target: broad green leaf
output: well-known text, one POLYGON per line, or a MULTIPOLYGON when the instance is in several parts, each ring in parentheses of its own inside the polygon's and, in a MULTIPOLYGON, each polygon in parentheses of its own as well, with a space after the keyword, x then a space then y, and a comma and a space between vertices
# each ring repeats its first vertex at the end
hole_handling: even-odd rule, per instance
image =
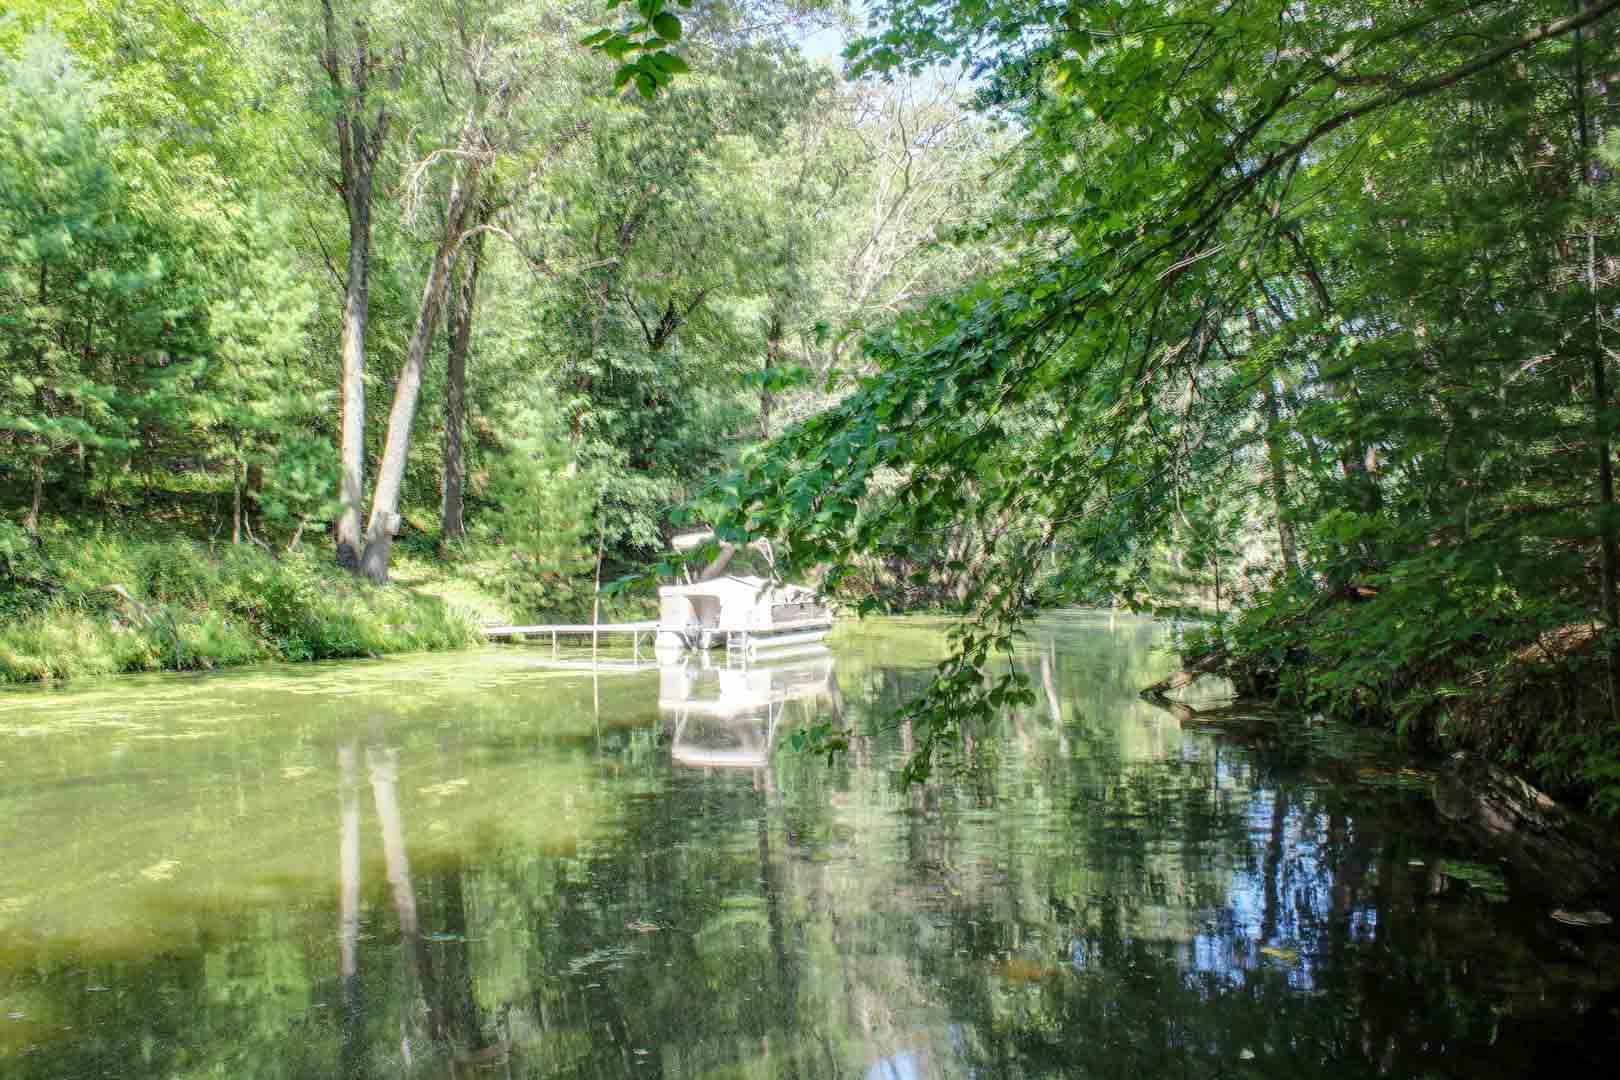
POLYGON ((668 12, 661 12, 651 18, 651 25, 654 32, 661 38, 667 41, 675 41, 680 39, 682 35, 682 24, 676 16, 668 12))

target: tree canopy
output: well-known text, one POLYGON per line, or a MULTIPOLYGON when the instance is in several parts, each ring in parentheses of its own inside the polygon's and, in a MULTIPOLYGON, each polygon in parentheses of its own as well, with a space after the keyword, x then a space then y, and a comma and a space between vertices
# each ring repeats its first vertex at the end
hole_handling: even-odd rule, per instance
MULTIPOLYGON (((582 533, 602 533, 611 559, 630 563, 663 549, 669 513, 768 431, 771 406, 753 375, 769 367, 825 370, 861 320, 894 317, 897 291, 884 277, 904 274, 909 296, 961 282, 968 265, 921 222, 969 171, 989 169, 989 144, 931 148, 927 168, 899 197, 886 193, 896 165, 884 148, 894 116, 922 108, 899 91, 854 84, 798 53, 796 36, 841 17, 834 5, 694 5, 674 31, 656 9, 645 17, 681 49, 648 54, 682 79, 650 98, 614 75, 614 59, 578 45, 596 15, 547 0, 212 0, 185 6, 135 1, 122 5, 21 3, 1 30, 0 217, 8 243, 0 262, 0 317, 8 365, 0 403, 8 546, 135 499, 151 518, 183 517, 247 543, 312 542, 330 528, 339 563, 386 580, 393 538, 425 533, 475 561, 505 558, 511 481, 539 463, 590 483, 582 533)), ((960 126, 977 124, 958 96, 928 105, 960 126)))
POLYGON ((871 561, 906 568, 862 604, 892 607, 955 577, 959 652, 910 715, 942 739, 1026 689, 1011 671, 986 681, 1024 616, 1045 606, 1115 597, 1136 605, 1166 598, 1168 574, 1195 583, 1221 617, 1193 648, 1231 650, 1235 675, 1310 705, 1384 715, 1453 732, 1470 721, 1449 701, 1483 684, 1499 689, 1503 658, 1562 628, 1597 624, 1583 640, 1610 670, 1616 614, 1610 375, 1615 291, 1610 175, 1616 4, 1426 3, 1294 6, 1271 3, 907 3, 882 4, 878 28, 849 50, 855 70, 891 75, 957 63, 974 79, 978 108, 1017 133, 1006 194, 991 225, 1009 253, 1002 265, 865 338, 869 370, 849 381, 847 396, 748 459, 705 505, 724 539, 763 535, 791 540, 791 563, 867 591, 871 561))

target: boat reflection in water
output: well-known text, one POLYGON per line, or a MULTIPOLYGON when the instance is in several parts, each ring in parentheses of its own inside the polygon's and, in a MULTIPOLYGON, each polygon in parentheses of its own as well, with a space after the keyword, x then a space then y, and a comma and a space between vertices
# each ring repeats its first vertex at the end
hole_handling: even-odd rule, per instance
POLYGON ((841 632, 836 650, 729 669, 720 650, 662 670, 629 659, 551 660, 546 646, 189 676, 136 677, 0 698, 0 835, 0 1078, 170 1080, 175 1076, 547 1080, 963 1080, 1026 1076, 1351 1078, 1611 1076, 1620 1041, 1620 933, 1562 922, 1488 851, 1436 814, 1434 778, 1392 739, 1301 717, 1162 711, 1137 693, 1167 671, 1171 628, 1151 620, 1073 613, 1042 622, 1008 660, 1037 693, 972 722, 922 782, 899 783, 923 736, 889 720, 927 685, 949 644, 940 619, 876 619, 841 632), (794 732, 826 723, 849 735, 832 765, 790 747, 794 732))
POLYGON ((828 701, 835 720, 841 711, 832 655, 822 647, 771 663, 735 667, 713 661, 707 652, 687 656, 682 662, 660 667, 658 706, 670 738, 674 764, 696 768, 767 769, 775 734, 784 727, 808 726, 828 701))

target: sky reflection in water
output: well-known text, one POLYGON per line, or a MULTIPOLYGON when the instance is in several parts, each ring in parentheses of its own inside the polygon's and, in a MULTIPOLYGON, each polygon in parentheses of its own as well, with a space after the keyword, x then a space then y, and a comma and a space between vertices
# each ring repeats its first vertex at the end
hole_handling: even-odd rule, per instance
POLYGON ((120 681, 0 694, 0 1077, 383 1076, 844 1076, 888 1080, 949 1076, 1521 1076, 1544 1070, 1601 1071, 1615 1054, 1615 935, 1554 924, 1541 904, 1514 896, 1488 858, 1436 825, 1426 776, 1364 733, 1256 717, 1178 718, 1135 696, 1168 667, 1161 626, 1142 619, 1073 614, 1043 622, 1019 656, 1039 700, 975 734, 923 789, 894 785, 911 736, 886 720, 944 650, 940 623, 918 619, 871 623, 841 635, 831 658, 805 656, 754 672, 556 668, 531 650, 120 681), (793 753, 784 735, 823 718, 861 732, 835 768, 793 753))

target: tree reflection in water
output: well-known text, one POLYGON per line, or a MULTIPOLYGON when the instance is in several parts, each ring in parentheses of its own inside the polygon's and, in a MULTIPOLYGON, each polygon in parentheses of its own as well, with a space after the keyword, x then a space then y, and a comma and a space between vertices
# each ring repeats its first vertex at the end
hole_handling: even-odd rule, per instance
MULTIPOLYGON (((940 653, 939 630, 924 620, 882 623, 846 638, 835 655, 742 672, 556 671, 512 651, 488 659, 476 680, 421 660, 386 668, 399 708, 355 717, 352 693, 262 684, 226 735, 99 754, 71 737, 8 745, 7 813, 42 824, 7 839, 6 860, 29 888, 0 895, 0 1075, 11 1076, 707 1076, 916 1078, 942 1076, 1520 1076, 1553 1069, 1595 1073, 1614 1054, 1615 935, 1559 925, 1435 818, 1426 781, 1375 738, 1284 718, 1156 710, 1135 694, 1164 671, 1163 628, 1144 620, 1073 617, 1051 621, 1016 658, 1038 689, 1036 705, 998 717, 920 788, 895 785, 912 733, 888 720, 940 653), (787 749, 783 735, 818 720, 852 730, 850 750, 833 768, 787 749), (45 839, 68 821, 113 838, 59 855, 45 839), (174 865, 173 876, 151 881, 140 870, 174 865), (338 859, 329 854, 336 788, 338 859)), ((247 684, 213 681, 199 698, 152 703, 178 731, 204 700, 217 711, 247 684)))

